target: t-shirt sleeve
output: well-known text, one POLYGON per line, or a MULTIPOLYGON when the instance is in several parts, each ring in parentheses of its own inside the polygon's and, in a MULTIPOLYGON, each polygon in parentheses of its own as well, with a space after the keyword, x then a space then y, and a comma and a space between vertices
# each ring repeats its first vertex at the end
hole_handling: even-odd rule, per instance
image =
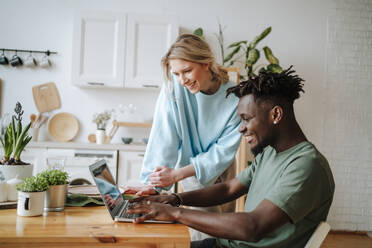
POLYGON ((253 176, 256 168, 257 163, 256 158, 251 164, 251 165, 247 167, 247 168, 237 175, 238 180, 246 187, 249 188, 252 181, 253 176))
POLYGON ((296 223, 302 219, 314 209, 320 206, 325 199, 323 199, 324 195, 323 192, 326 187, 327 189, 327 183, 324 170, 321 163, 317 159, 300 157, 289 164, 277 182, 274 189, 265 197, 276 205, 288 215, 293 223, 296 223))

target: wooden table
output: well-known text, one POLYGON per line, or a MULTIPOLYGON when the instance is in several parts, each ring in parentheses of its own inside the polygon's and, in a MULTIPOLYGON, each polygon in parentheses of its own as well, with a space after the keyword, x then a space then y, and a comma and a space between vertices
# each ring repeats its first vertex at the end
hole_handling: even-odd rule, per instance
POLYGON ((190 238, 187 226, 180 224, 142 224, 122 223, 114 222, 111 218, 105 207, 68 207, 62 212, 45 212, 43 216, 33 217, 21 217, 16 215, 16 209, 12 209, 0 210, 0 247, 87 247, 91 248, 96 247, 139 247, 143 248, 148 247, 157 248, 169 247, 190 248, 190 238))

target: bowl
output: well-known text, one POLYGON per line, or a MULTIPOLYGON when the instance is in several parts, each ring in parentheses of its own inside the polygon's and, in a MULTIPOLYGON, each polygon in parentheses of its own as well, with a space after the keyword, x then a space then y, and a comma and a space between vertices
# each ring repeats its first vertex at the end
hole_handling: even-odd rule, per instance
POLYGON ((133 138, 129 137, 123 137, 121 138, 124 144, 130 144, 133 140, 133 138))
POLYGON ((48 128, 49 134, 57 141, 66 142, 72 140, 77 134, 79 130, 79 123, 75 116, 69 113, 63 112, 64 113, 59 113, 54 115, 49 121, 48 128))

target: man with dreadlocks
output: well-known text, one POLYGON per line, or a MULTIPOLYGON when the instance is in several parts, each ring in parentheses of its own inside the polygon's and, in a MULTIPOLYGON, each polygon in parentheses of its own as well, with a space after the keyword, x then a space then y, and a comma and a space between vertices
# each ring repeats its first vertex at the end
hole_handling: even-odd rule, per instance
POLYGON ((308 141, 296 120, 293 107, 294 100, 298 98, 303 90, 302 80, 290 68, 280 73, 274 73, 267 71, 261 71, 258 76, 252 77, 237 86, 227 89, 227 95, 234 93, 239 99, 238 112, 242 121, 239 131, 242 133, 256 157, 252 164, 234 179, 199 190, 178 194, 143 197, 132 200, 140 202, 128 212, 135 213, 144 213, 134 222, 141 222, 148 219, 176 221, 219 238, 213 238, 192 242, 192 247, 303 247, 321 221, 325 221, 333 199, 334 189, 334 183, 333 176, 327 161, 319 151, 308 141), (195 206, 209 206, 221 204, 235 199, 247 193, 244 213, 212 213, 175 207, 180 205, 195 206))

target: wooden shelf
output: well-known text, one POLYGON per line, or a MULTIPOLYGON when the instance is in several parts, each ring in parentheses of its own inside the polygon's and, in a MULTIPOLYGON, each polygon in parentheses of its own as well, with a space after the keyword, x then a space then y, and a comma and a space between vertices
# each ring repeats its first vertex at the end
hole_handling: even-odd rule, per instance
POLYGON ((152 127, 152 123, 147 123, 129 122, 119 122, 115 120, 114 119, 112 129, 111 129, 109 134, 106 138, 105 143, 109 143, 112 139, 116 132, 119 127, 127 127, 144 128, 150 128, 152 127))

